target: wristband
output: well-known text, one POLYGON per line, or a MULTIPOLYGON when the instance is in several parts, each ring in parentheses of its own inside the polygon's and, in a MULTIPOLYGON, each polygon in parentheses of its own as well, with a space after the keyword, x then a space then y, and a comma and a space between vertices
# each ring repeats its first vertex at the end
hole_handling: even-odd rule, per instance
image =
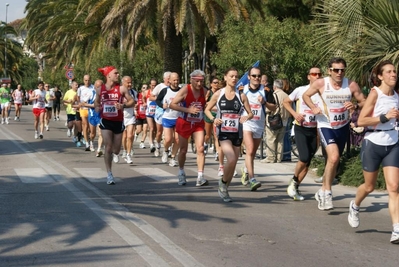
POLYGON ((123 107, 124 108, 126 108, 126 104, 124 102, 123 107))
POLYGON ((214 123, 215 119, 215 118, 209 120, 213 123, 214 123))
POLYGON ((384 114, 380 115, 380 122, 383 123, 389 122, 389 119, 385 116, 387 115, 384 114))

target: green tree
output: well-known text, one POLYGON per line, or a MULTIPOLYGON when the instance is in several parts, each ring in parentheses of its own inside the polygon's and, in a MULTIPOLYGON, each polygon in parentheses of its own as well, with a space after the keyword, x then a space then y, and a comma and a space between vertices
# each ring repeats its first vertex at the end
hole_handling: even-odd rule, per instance
POLYGON ((347 76, 357 81, 361 86, 367 85, 369 74, 373 67, 382 60, 391 59, 397 67, 399 63, 399 2, 390 0, 359 0, 337 1, 327 0, 319 5, 315 14, 316 28, 314 38, 314 42, 321 50, 321 60, 325 61, 334 56, 342 56, 348 61, 348 67, 347 76))
POLYGON ((19 82, 21 79, 21 74, 18 70, 21 66, 21 59, 23 56, 23 50, 21 44, 13 39, 7 37, 16 36, 16 32, 14 28, 4 23, 0 27, 0 36, 3 36, 5 38, 0 38, 0 53, 1 63, 0 63, 2 75, 6 74, 6 76, 10 78, 15 82, 19 82))
POLYGON ((218 66, 220 71, 232 67, 236 67, 243 74, 255 61, 260 60, 262 71, 269 75, 270 79, 281 78, 288 78, 293 86, 307 84, 307 70, 317 63, 317 48, 312 45, 309 37, 312 33, 312 29, 311 25, 304 24, 295 19, 286 19, 280 22, 277 18, 271 17, 267 17, 264 19, 260 19, 251 23, 246 23, 242 21, 236 21, 230 18, 224 24, 220 35, 218 35, 219 53, 213 56, 213 63, 218 66))

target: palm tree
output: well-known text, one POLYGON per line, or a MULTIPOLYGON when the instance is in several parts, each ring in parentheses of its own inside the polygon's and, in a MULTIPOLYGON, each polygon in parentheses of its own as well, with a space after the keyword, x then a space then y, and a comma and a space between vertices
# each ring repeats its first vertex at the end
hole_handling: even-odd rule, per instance
POLYGON ((354 0, 340 1, 326 0, 324 3, 319 5, 315 16, 316 20, 315 45, 320 46, 323 52, 322 60, 326 60, 332 56, 342 56, 349 62, 347 75, 356 80, 362 85, 366 85, 371 69, 382 60, 390 59, 397 67, 399 63, 399 2, 390 0, 354 0))
POLYGON ((108 36, 109 43, 112 44, 112 40, 119 38, 122 26, 130 34, 123 37, 122 42, 130 47, 131 52, 134 52, 135 44, 143 32, 151 32, 148 27, 157 29, 158 41, 163 48, 164 62, 164 69, 177 72, 182 74, 183 32, 188 32, 191 54, 195 51, 195 36, 205 36, 206 33, 215 34, 219 26, 222 22, 226 13, 231 12, 238 18, 248 19, 249 15, 246 5, 261 11, 261 0, 248 1, 230 0, 204 0, 200 1, 190 0, 181 1, 173 0, 162 1, 158 0, 122 0, 118 1, 104 0, 98 1, 92 0, 86 2, 91 3, 92 7, 87 19, 95 17, 97 13, 101 11, 105 3, 112 3, 112 8, 102 22, 102 32, 108 36), (101 4, 94 4, 94 2, 101 2, 101 4))
POLYGON ((23 57, 23 50, 21 45, 16 40, 6 37, 10 35, 18 36, 14 28, 4 23, 0 26, 0 36, 4 36, 4 38, 0 38, 0 56, 2 60, 1 64, 1 68, 5 74, 13 80, 18 82, 21 77, 18 71, 20 67, 21 58, 23 57), (6 65, 5 67, 4 62, 6 65))

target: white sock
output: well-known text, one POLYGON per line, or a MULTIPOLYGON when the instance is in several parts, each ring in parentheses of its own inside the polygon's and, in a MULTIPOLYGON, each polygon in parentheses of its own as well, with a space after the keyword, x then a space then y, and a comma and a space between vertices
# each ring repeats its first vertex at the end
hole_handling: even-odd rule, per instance
POLYGON ((203 171, 198 171, 198 178, 204 177, 203 176, 203 171))
POLYGON ((184 169, 179 169, 179 175, 181 175, 185 174, 184 169))
POLYGON ((399 233, 399 223, 395 223, 394 225, 393 223, 393 231, 399 233))

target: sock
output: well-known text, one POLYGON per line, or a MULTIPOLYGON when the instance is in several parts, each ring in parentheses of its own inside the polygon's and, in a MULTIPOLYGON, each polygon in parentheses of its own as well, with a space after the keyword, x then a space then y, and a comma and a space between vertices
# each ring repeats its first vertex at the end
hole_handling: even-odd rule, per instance
POLYGON ((181 175, 185 174, 184 169, 179 169, 179 175, 181 175))
POLYGON ((293 178, 293 179, 297 184, 299 182, 298 177, 294 175, 293 178))
POLYGON ((247 173, 248 173, 248 171, 246 167, 244 167, 244 172, 247 173))
POLYGON ((257 180, 253 177, 248 180, 252 181, 256 181, 257 180))
POLYGON ((93 141, 90 141, 90 146, 93 146, 93 141))
POLYGON ((203 171, 198 171, 198 178, 204 177, 203 176, 203 171))
POLYGON ((224 181, 222 177, 221 181, 223 184, 227 184, 228 183, 224 181))
POLYGON ((394 225, 393 223, 393 231, 399 233, 399 223, 395 223, 394 225))
POLYGON ((222 169, 225 167, 223 165, 219 165, 219 168, 222 169))
POLYGON ((353 201, 352 208, 353 209, 357 211, 359 211, 359 206, 357 206, 353 201))
POLYGON ((112 171, 108 171, 108 176, 111 175, 112 175, 112 171))

